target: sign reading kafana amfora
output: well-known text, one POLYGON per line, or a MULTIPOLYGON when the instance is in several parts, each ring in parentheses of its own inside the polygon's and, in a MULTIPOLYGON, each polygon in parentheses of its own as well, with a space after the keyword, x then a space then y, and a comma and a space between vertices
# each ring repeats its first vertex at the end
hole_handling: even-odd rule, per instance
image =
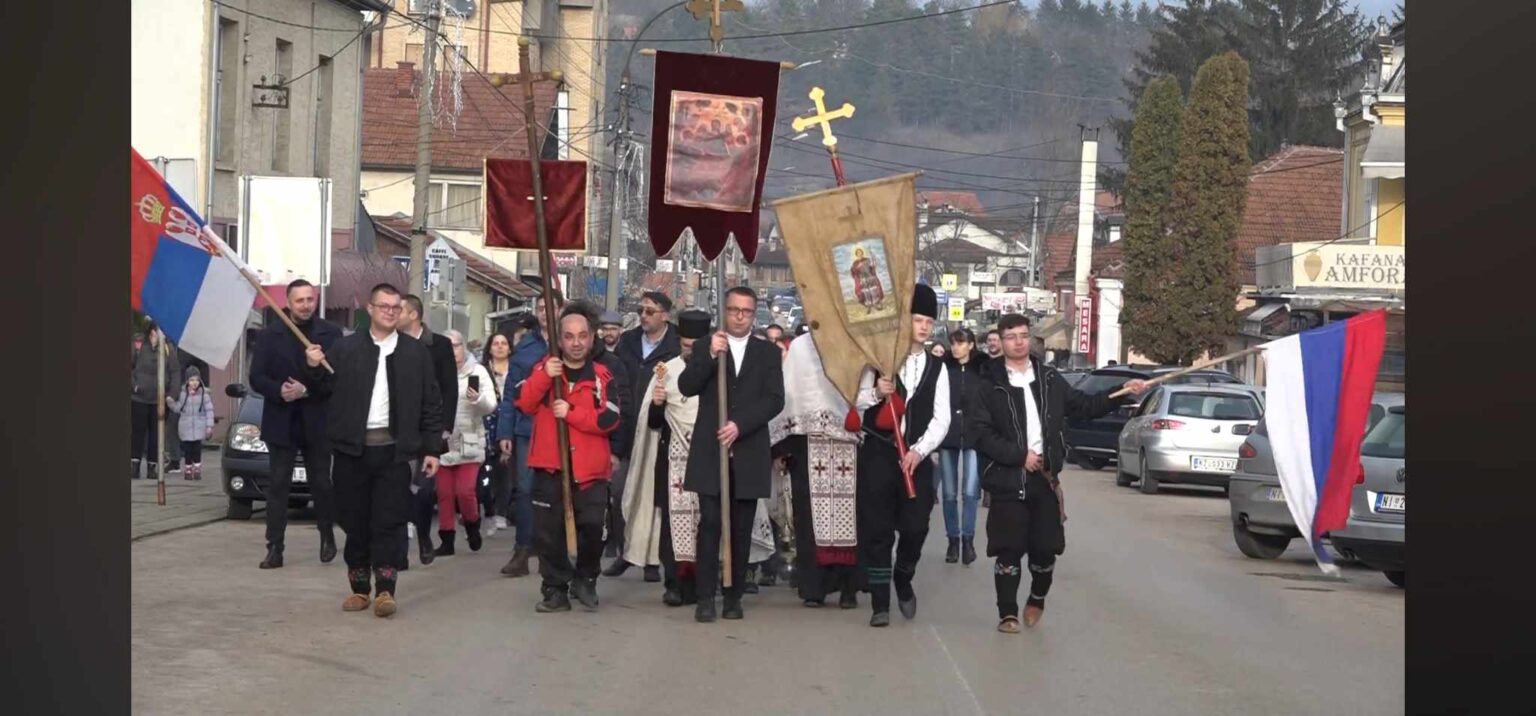
POLYGON ((1400 246, 1387 246, 1295 243, 1271 247, 1262 247, 1258 253, 1258 282, 1261 288, 1300 289, 1358 289, 1384 291, 1404 291, 1406 284, 1406 261, 1404 248, 1400 246), (1288 253, 1290 260, 1285 262, 1288 253))

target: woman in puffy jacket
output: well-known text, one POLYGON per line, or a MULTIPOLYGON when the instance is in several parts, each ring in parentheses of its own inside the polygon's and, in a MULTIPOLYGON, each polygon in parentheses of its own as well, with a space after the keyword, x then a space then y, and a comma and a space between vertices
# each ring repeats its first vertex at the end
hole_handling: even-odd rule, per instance
POLYGON ((973 331, 961 328, 951 334, 949 356, 946 361, 952 415, 949 430, 938 451, 938 463, 935 475, 939 482, 944 519, 948 541, 946 563, 961 561, 967 566, 975 560, 974 537, 977 509, 980 496, 979 469, 974 436, 967 433, 966 413, 985 380, 979 372, 986 355, 977 350, 973 331))
POLYGON ((467 543, 472 551, 478 551, 482 545, 476 485, 481 467, 486 458, 487 439, 484 418, 495 410, 495 387, 483 364, 468 362, 464 337, 458 331, 450 330, 444 333, 452 347, 458 371, 458 403, 454 425, 444 453, 440 456, 440 467, 437 477, 440 545, 434 554, 441 556, 454 555, 454 509, 456 504, 465 527, 467 543))

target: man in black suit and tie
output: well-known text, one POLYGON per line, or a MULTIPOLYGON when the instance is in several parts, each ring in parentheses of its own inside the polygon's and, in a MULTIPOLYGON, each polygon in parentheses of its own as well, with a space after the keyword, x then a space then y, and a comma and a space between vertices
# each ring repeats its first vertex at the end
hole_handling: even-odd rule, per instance
POLYGON ((725 591, 721 616, 727 619, 742 619, 741 599, 748 564, 753 523, 758 500, 771 496, 771 469, 769 421, 781 411, 785 400, 780 349, 768 342, 750 337, 757 306, 757 294, 747 287, 736 287, 726 293, 724 330, 714 333, 708 351, 694 350, 677 382, 683 396, 699 398, 698 415, 691 441, 684 487, 700 496, 701 519, 698 534, 696 582, 698 601, 695 617, 698 622, 713 622, 716 617, 714 598, 718 581, 721 535, 720 450, 730 451, 730 469, 732 586, 725 591), (718 412, 717 357, 726 354, 727 376, 727 414, 723 422, 718 412))

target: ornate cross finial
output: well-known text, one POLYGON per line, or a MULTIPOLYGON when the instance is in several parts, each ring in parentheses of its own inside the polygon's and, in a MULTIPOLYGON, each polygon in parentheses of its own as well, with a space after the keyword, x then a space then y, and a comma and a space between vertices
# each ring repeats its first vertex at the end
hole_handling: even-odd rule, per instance
POLYGON ((718 53, 724 37, 723 29, 721 25, 721 11, 731 11, 742 12, 745 8, 741 0, 689 0, 685 8, 695 19, 703 19, 707 14, 710 19, 710 36, 718 53))
POLYGON ((822 144, 829 148, 835 147, 838 139, 831 133, 830 122, 835 119, 844 118, 851 118, 856 108, 851 104, 846 102, 838 109, 828 112, 825 107, 824 101, 825 91, 820 87, 813 87, 809 93, 810 99, 814 102, 816 110, 811 116, 794 118, 792 125, 795 131, 800 132, 819 123, 823 137, 822 144))

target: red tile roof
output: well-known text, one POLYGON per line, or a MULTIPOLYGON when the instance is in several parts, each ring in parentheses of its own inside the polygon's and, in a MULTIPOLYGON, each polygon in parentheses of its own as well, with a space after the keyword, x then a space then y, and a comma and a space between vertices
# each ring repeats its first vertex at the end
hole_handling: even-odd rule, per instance
POLYGON ((1246 208, 1236 241, 1240 283, 1253 286, 1255 280, 1254 262, 1257 247, 1286 243, 1334 240, 1341 234, 1342 188, 1344 165, 1343 149, 1296 145, 1285 147, 1255 165, 1249 180, 1246 208))
POLYGON ((927 202, 929 210, 937 210, 946 205, 962 212, 976 216, 985 216, 986 211, 978 196, 974 192, 952 191, 925 191, 917 193, 917 201, 919 205, 927 202))
MULTIPOLYGON (((477 74, 468 71, 461 78, 463 105, 455 123, 439 122, 433 129, 433 169, 481 173, 484 158, 527 158, 527 149, 521 92, 516 85, 505 85, 500 91, 510 102, 502 99, 497 90, 477 74)), ((417 103, 415 89, 421 78, 412 63, 400 62, 397 68, 369 68, 364 77, 362 158, 363 169, 412 169, 417 159, 417 103)), ((535 109, 540 125, 548 122, 557 92, 554 82, 535 83, 535 109)))

